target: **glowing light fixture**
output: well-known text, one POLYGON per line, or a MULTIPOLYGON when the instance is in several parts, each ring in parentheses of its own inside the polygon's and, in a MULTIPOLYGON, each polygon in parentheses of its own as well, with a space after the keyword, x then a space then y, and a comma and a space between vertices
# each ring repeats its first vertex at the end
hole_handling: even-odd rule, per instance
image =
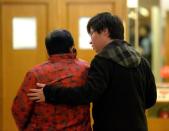
POLYGON ((142 16, 147 17, 149 16, 149 12, 148 9, 144 8, 145 7, 140 7, 139 10, 139 12, 142 16))

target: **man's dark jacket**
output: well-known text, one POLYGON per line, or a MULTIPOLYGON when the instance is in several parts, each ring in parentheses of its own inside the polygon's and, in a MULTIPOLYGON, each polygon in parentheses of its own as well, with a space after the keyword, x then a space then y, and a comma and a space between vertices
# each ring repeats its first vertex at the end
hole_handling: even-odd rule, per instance
POLYGON ((145 114, 145 110, 149 108, 155 104, 156 100, 156 87, 154 77, 147 61, 141 56, 136 52, 134 48, 130 46, 124 41, 118 40, 114 40, 109 44, 99 53, 95 57, 92 62, 88 75, 88 79, 87 83, 83 86, 74 88, 62 88, 61 86, 57 86, 54 88, 50 88, 50 86, 45 86, 44 91, 46 102, 56 104, 69 104, 74 105, 85 104, 93 101, 93 115, 94 123, 93 127, 94 131, 147 131, 147 122, 145 114))

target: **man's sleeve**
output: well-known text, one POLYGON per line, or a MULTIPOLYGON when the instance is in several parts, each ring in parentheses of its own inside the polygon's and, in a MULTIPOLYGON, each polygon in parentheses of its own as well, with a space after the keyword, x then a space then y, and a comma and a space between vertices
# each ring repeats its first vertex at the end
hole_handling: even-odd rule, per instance
POLYGON ((146 98, 146 106, 145 104, 146 108, 147 109, 153 106, 156 102, 157 96, 156 85, 153 73, 152 72, 149 64, 147 60, 146 61, 147 68, 146 75, 147 73, 146 83, 147 81, 146 92, 145 96, 146 98))
POLYGON ((97 58, 95 57, 91 64, 91 66, 89 70, 88 75, 87 81, 85 85, 81 87, 61 87, 57 86, 52 88, 49 86, 45 86, 43 90, 44 92, 45 97, 45 101, 48 103, 59 104, 69 104, 73 105, 82 104, 87 104, 91 102, 96 101, 102 94, 107 87, 107 85, 109 77, 108 78, 109 73, 107 70, 105 65, 106 65, 107 60, 105 60, 101 58, 97 58))
POLYGON ((18 91, 16 96, 13 102, 12 107, 12 113, 17 126, 19 130, 24 130, 24 129, 27 125, 29 122, 31 116, 31 112, 33 108, 33 102, 28 99, 27 94, 28 93, 30 88, 36 88, 35 83, 36 85, 36 80, 34 75, 32 74, 34 73, 28 72, 25 77, 19 90, 18 91))

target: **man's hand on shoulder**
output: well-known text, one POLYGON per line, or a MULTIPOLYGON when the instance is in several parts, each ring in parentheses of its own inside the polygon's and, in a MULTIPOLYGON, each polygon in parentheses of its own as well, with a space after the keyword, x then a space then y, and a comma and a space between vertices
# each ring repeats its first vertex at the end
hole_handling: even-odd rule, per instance
POLYGON ((43 92, 43 88, 44 88, 46 84, 39 83, 35 84, 38 85, 36 86, 40 88, 36 89, 30 89, 28 94, 27 95, 31 101, 40 102, 45 102, 45 97, 43 92))

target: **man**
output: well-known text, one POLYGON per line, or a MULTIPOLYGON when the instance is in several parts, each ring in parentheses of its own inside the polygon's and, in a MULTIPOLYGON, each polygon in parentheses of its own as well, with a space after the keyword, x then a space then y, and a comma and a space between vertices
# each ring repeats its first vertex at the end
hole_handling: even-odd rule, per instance
POLYGON ((44 87, 43 89, 39 89, 31 90, 33 93, 28 94, 31 100, 38 100, 38 102, 44 101, 44 99, 47 103, 64 104, 83 104, 93 102, 93 117, 94 121, 93 130, 96 131, 147 131, 147 123, 146 119, 145 110, 149 108, 155 104, 156 100, 156 87, 153 74, 152 73, 148 63, 139 53, 124 40, 124 28, 121 20, 116 16, 112 16, 110 13, 104 12, 98 14, 89 20, 87 27, 87 30, 91 37, 91 43, 93 48, 97 53, 92 62, 88 74, 88 78, 86 84, 80 88, 79 87, 73 88, 64 88, 60 86, 55 85, 55 88, 51 88, 50 85, 38 84, 39 87, 44 87))
POLYGON ((64 30, 55 30, 48 35, 45 42, 47 51, 49 56, 49 60, 41 64, 36 66, 29 71, 26 76, 21 86, 13 103, 12 108, 12 112, 16 123, 20 131, 79 131, 91 131, 90 117, 90 113, 89 104, 77 105, 79 106, 61 104, 63 105, 55 105, 44 103, 35 103, 29 100, 27 94, 29 89, 36 88, 36 83, 38 82, 45 83, 49 85, 53 85, 57 84, 66 88, 71 88, 75 86, 81 86, 85 84, 88 69, 89 67, 87 63, 83 61, 78 60, 75 55, 73 51, 73 43, 74 45, 73 39, 71 35, 68 31, 64 30))
POLYGON ((139 42, 141 49, 142 47, 143 52, 142 53, 145 58, 149 61, 149 62, 151 66, 151 58, 152 50, 151 52, 152 47, 151 38, 151 30, 149 26, 147 25, 142 25, 140 28, 140 35, 139 42))

